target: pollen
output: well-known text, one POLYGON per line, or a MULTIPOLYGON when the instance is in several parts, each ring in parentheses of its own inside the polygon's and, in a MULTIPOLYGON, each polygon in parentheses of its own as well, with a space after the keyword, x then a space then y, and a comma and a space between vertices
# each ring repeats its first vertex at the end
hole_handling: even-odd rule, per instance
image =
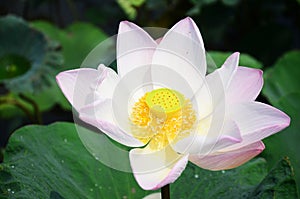
POLYGON ((149 145, 152 150, 161 150, 173 142, 181 139, 190 134, 194 127, 195 127, 196 115, 190 100, 185 98, 182 94, 174 90, 164 88, 160 89, 157 89, 147 93, 138 100, 133 106, 130 117, 132 133, 135 137, 144 143, 149 145))

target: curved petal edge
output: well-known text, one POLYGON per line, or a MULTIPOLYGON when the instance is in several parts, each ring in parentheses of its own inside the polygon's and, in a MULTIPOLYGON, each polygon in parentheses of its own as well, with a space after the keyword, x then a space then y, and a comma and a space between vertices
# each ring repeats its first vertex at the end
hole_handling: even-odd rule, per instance
POLYGON ((191 162, 202 168, 215 171, 220 170, 232 169, 241 165, 253 158, 259 154, 263 151, 265 147, 263 143, 264 142, 259 141, 259 142, 254 143, 241 148, 236 149, 231 151, 220 151, 206 156, 196 155, 191 155, 189 159, 191 162))

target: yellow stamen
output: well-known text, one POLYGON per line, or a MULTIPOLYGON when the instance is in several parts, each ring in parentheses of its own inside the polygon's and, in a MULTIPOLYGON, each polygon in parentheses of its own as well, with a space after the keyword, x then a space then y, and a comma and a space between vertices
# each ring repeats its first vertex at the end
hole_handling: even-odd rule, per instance
POLYGON ((176 140, 180 139, 189 134, 193 128, 196 120, 196 115, 194 111, 190 99, 185 99, 182 94, 176 91, 169 89, 164 88, 162 89, 157 89, 147 93, 136 102, 133 107, 130 119, 132 124, 132 132, 135 137, 146 144, 147 142, 151 149, 156 150, 160 150, 167 146, 172 142, 176 140))

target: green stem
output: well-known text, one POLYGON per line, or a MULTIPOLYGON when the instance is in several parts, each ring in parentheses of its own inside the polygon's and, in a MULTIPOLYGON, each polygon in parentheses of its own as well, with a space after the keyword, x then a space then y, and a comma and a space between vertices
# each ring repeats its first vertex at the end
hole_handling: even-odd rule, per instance
POLYGON ((26 109, 28 108, 23 105, 23 104, 16 100, 12 99, 7 99, 7 98, 5 99, 0 99, 0 105, 3 104, 9 104, 17 107, 20 108, 31 121, 32 122, 36 121, 34 119, 34 118, 30 112, 30 110, 26 109))
POLYGON ((169 186, 170 188, 169 184, 166 185, 161 188, 161 195, 162 199, 170 199, 170 192, 169 188, 170 190, 169 186))
POLYGON ((33 109, 34 109, 34 113, 35 119, 37 124, 42 124, 42 118, 41 113, 38 106, 35 101, 26 96, 22 94, 20 94, 19 97, 23 100, 27 102, 32 105, 33 109))

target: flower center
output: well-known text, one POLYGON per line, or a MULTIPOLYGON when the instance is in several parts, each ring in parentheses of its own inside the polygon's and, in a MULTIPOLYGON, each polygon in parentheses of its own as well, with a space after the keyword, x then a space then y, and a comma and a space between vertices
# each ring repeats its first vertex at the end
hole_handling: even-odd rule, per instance
POLYGON ((138 100, 133 106, 130 118, 132 126, 132 134, 138 139, 145 143, 147 143, 152 150, 160 150, 167 146, 171 143, 183 138, 189 134, 195 125, 196 115, 193 109, 191 101, 187 99, 180 93, 174 90, 164 88, 159 89, 147 93, 138 100))
POLYGON ((176 91, 171 90, 169 89, 164 88, 160 89, 154 90, 147 95, 146 100, 147 105, 154 111, 161 112, 168 114, 175 112, 181 109, 181 106, 184 102, 184 96, 179 93, 176 91))

